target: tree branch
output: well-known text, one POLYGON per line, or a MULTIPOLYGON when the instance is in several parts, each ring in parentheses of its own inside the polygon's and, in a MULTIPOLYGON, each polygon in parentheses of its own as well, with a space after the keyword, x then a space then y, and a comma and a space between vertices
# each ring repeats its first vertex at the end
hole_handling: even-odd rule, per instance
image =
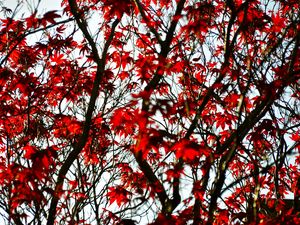
MULTIPOLYGON (((296 77, 291 75, 293 72, 294 65, 296 60, 296 50, 299 46, 300 38, 299 32, 298 31, 296 41, 294 49, 287 74, 287 79, 279 89, 276 95, 273 95, 272 91, 267 92, 267 97, 266 95, 264 99, 250 114, 238 128, 224 143, 218 150, 219 154, 224 152, 232 145, 233 145, 230 149, 222 158, 219 165, 219 175, 216 179, 211 196, 208 221, 208 225, 213 224, 214 218, 213 214, 217 206, 217 199, 219 198, 225 179, 225 174, 230 162, 236 153, 237 146, 244 138, 247 134, 255 125, 260 119, 264 117, 276 100, 280 97, 284 90, 286 86, 288 86, 290 82, 292 82, 297 79, 296 77)), ((273 82, 269 85, 269 89, 272 90, 272 86, 273 82)))
MULTIPOLYGON (((157 187, 159 191, 157 194, 163 209, 161 210, 169 216, 171 212, 175 209, 180 202, 181 198, 179 192, 179 179, 174 179, 174 183, 177 183, 173 187, 173 197, 172 202, 168 197, 162 183, 160 181, 156 176, 151 167, 141 156, 140 152, 134 154, 135 158, 143 172, 152 186, 157 187)), ((178 16, 180 16, 184 6, 186 0, 181 0, 178 4, 169 29, 166 35, 166 39, 162 42, 158 36, 157 39, 161 46, 161 50, 160 55, 162 58, 166 58, 169 53, 170 49, 171 42, 172 42, 175 30, 178 23, 178 16)), ((159 83, 163 76, 157 72, 144 89, 144 91, 153 92, 159 83)), ((142 106, 142 111, 147 113, 149 109, 148 99, 143 99, 142 106)), ((143 17, 146 15, 143 16, 141 6, 138 5, 140 11, 143 17)), ((156 32, 153 28, 149 27, 155 35, 156 32)), ((135 0, 136 4, 139 4, 139 1, 135 0)), ((161 70, 159 67, 157 71, 161 70)))
POLYGON ((95 43, 88 31, 86 21, 79 16, 77 4, 75 0, 69 0, 70 9, 75 18, 78 25, 88 42, 92 50, 93 56, 95 61, 97 65, 97 69, 95 78, 87 111, 85 117, 85 121, 82 134, 80 138, 78 143, 75 144, 74 149, 70 153, 60 169, 56 183, 54 193, 55 193, 51 201, 50 206, 48 218, 47 225, 53 225, 55 220, 56 212, 56 208, 59 200, 59 196, 62 191, 63 184, 65 177, 71 166, 80 153, 87 141, 91 123, 96 101, 100 87, 100 84, 103 78, 104 71, 105 67, 105 61, 107 52, 110 45, 112 41, 116 27, 120 21, 117 19, 113 22, 111 32, 109 37, 106 43, 105 42, 104 50, 102 54, 102 58, 99 56, 96 44, 95 43))

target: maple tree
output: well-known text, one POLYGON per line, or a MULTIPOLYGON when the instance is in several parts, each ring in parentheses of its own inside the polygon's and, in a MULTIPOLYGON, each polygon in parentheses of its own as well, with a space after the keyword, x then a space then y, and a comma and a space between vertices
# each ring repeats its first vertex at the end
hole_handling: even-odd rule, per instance
POLYGON ((40 7, 42 0, 37 2, 18 1, 16 8, 10 9, 1 2, 0 37, 0 215, 6 224, 134 224, 208 224, 300 224, 300 174, 299 170, 300 130, 300 4, 298 0, 87 0, 61 0, 61 9, 44 11, 40 7))

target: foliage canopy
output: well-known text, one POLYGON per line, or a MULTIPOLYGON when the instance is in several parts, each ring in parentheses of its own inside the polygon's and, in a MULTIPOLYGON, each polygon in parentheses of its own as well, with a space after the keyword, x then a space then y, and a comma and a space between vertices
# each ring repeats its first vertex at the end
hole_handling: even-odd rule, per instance
POLYGON ((133 220, 141 224, 300 224, 300 175, 299 171, 300 129, 300 4, 298 0, 74 0, 61 0, 61 10, 42 10, 41 4, 47 0, 33 1, 18 1, 18 5, 11 9, 1 3, 0 34, 0 212, 5 224, 133 224, 133 220))

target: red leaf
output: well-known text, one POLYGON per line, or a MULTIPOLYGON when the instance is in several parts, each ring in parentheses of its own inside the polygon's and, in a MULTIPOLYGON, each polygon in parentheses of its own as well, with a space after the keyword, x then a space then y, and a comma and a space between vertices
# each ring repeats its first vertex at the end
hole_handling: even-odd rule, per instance
POLYGON ((109 193, 108 191, 107 195, 109 198, 110 205, 111 203, 112 205, 115 201, 119 207, 123 204, 128 202, 129 201, 129 197, 131 194, 131 193, 127 191, 127 190, 120 186, 115 186, 117 187, 109 187, 109 193))
POLYGON ((272 20, 273 24, 272 29, 274 32, 280 32, 284 27, 285 29, 285 21, 286 19, 282 16, 278 14, 274 15, 272 15, 272 20))
POLYGON ((191 142, 187 140, 181 140, 180 142, 174 145, 175 153, 177 157, 178 158, 182 158, 187 161, 192 161, 197 157, 200 155, 199 147, 200 147, 199 145, 193 142, 191 142))
POLYGON ((52 10, 54 11, 49 11, 46 13, 44 15, 42 19, 42 24, 45 26, 47 22, 52 23, 50 24, 54 24, 56 23, 55 20, 56 18, 60 18, 61 16, 55 12, 57 12, 57 10, 52 10))
POLYGON ((31 159, 32 157, 37 151, 36 147, 32 146, 25 146, 24 148, 23 146, 23 151, 24 149, 26 153, 25 153, 24 157, 27 159, 31 159))
POLYGON ((300 141, 300 132, 299 131, 294 133, 293 133, 290 138, 294 141, 296 141, 294 142, 300 141))
POLYGON ((129 73, 125 71, 123 71, 118 74, 118 75, 122 81, 129 77, 129 73))

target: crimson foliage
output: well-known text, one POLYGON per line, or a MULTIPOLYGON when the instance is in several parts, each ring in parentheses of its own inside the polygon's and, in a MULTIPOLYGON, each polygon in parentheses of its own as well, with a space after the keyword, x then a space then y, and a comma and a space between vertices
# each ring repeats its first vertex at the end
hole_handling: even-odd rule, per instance
POLYGON ((0 42, 0 212, 5 224, 17 224, 143 224, 300 224, 300 175, 299 170, 300 128, 300 4, 298 0, 73 0, 61 0, 61 9, 46 11, 39 5, 48 2, 44 0, 27 5, 21 0, 14 10, 1 3, 0 42))

